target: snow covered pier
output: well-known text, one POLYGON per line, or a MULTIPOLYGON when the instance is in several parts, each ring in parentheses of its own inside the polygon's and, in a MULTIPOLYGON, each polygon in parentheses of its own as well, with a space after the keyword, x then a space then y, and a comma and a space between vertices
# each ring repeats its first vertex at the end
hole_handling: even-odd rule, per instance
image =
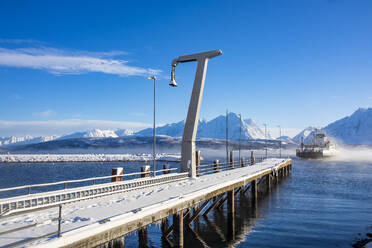
POLYGON ((0 199, 1 212, 0 221, 0 246, 9 247, 27 246, 50 247, 94 247, 114 241, 123 244, 123 238, 126 234, 139 230, 139 236, 146 234, 146 226, 161 220, 163 237, 172 247, 183 247, 183 234, 185 229, 202 214, 206 215, 214 209, 221 208, 226 202, 228 215, 229 236, 234 236, 234 198, 236 194, 251 194, 252 206, 257 207, 258 188, 270 191, 272 185, 290 172, 293 162, 289 159, 267 159, 259 163, 252 165, 244 163, 236 163, 220 164, 216 161, 211 165, 202 165, 198 168, 200 176, 190 179, 186 173, 171 173, 170 169, 163 170, 165 174, 154 177, 145 177, 141 178, 67 189, 0 199), (173 224, 169 226, 167 221, 171 215, 173 219, 173 224))

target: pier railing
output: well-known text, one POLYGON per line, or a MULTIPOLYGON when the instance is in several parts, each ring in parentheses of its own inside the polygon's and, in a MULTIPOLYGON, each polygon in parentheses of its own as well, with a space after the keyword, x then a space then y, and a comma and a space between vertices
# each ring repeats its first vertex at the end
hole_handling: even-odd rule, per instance
POLYGON ((263 157, 255 158, 254 162, 251 162, 253 161, 242 157, 243 158, 239 161, 233 161, 220 163, 219 160, 209 161, 205 161, 199 165, 199 164, 196 165, 197 175, 200 176, 216 173, 222 171, 230 170, 236 168, 240 167, 251 166, 257 163, 261 162, 265 159, 263 157))
POLYGON ((41 184, 28 185, 10 188, 0 189, 1 192, 27 189, 27 194, 19 196, 0 199, 0 217, 13 214, 18 212, 22 212, 44 208, 53 207, 60 204, 70 203, 76 201, 84 200, 107 195, 151 186, 175 181, 184 179, 188 177, 188 173, 174 173, 177 168, 170 168, 168 169, 155 171, 159 173, 164 171, 173 173, 165 174, 153 177, 144 177, 121 181, 96 184, 95 182, 99 180, 111 178, 125 177, 146 175, 150 172, 127 173, 129 174, 89 178, 56 182, 41 184), (40 193, 32 193, 32 189, 42 187, 49 187, 56 185, 64 185, 64 190, 48 191, 40 193), (68 185, 87 181, 91 181, 93 185, 69 188, 68 185))
MULTIPOLYGON (((165 169, 154 171, 146 171, 116 175, 70 180, 39 184, 26 185, 0 189, 0 193, 5 192, 24 190, 23 194, 6 198, 0 198, 0 217, 17 213, 43 208, 54 207, 58 205, 77 201, 84 200, 141 188, 148 187, 159 184, 171 182, 188 178, 188 172, 180 173, 174 173, 179 169, 175 168, 165 168, 165 169), (76 186, 77 183, 91 182, 91 185, 80 186, 76 186), (119 181, 111 182, 102 182, 102 180, 109 179, 119 179, 119 181), (44 188, 45 190, 41 192, 33 192, 37 188, 44 188), (62 186, 62 189, 55 190, 51 188, 53 186, 62 186), (158 174, 163 172, 163 175, 148 177, 151 174, 158 174), (132 178, 137 176, 141 177, 128 180, 122 180, 125 178, 132 178)), ((217 160, 214 160, 213 163, 206 161, 201 165, 199 160, 197 166, 197 175, 201 176, 227 170, 230 170, 239 167, 250 166, 258 162, 262 162, 264 158, 257 158, 254 162, 243 159, 239 161, 233 161, 221 163, 217 160)))
MULTIPOLYGON (((147 172, 138 172, 134 173, 130 173, 121 175, 114 175, 98 177, 86 178, 82 179, 68 180, 49 183, 39 184, 25 185, 13 187, 8 188, 0 189, 0 192, 6 192, 25 189, 26 190, 28 195, 34 193, 32 190, 34 188, 51 187, 49 186, 63 185, 64 189, 68 189, 68 186, 72 184, 80 183, 85 182, 91 182, 93 186, 94 185, 100 180, 109 179, 120 177, 132 177, 138 175, 144 175, 149 173, 147 172)), ((172 171, 176 171, 178 169, 176 168, 171 168, 169 169, 157 170, 156 172, 172 171)), ((41 192, 37 192, 35 193, 39 193, 41 192)), ((1 203, 1 198, 0 201, 1 203)))
MULTIPOLYGON (((56 182, 41 184, 27 185, 23 186, 0 189, 0 192, 19 190, 26 189, 28 194, 9 198, 0 199, 0 219, 29 212, 34 212, 46 209, 54 208, 58 207, 58 217, 46 221, 58 221, 58 226, 57 230, 50 233, 11 244, 5 247, 14 247, 42 238, 54 235, 60 237, 61 233, 62 213, 62 206, 69 203, 124 192, 182 180, 188 178, 188 173, 174 173, 178 168, 165 168, 167 169, 157 170, 154 174, 163 172, 163 175, 148 177, 150 171, 146 171, 142 172, 108 176, 56 182), (40 193, 32 193, 31 189, 41 187, 49 187, 56 185, 64 185, 64 190, 48 191, 40 193), (95 184, 97 180, 124 178, 134 176, 140 176, 142 177, 124 181, 118 181, 107 183, 95 184), (66 187, 71 184, 89 181, 94 183, 89 186, 70 188, 66 187)), ((0 232, 0 236, 5 234, 14 233, 26 229, 35 227, 44 223, 36 223, 0 232)))

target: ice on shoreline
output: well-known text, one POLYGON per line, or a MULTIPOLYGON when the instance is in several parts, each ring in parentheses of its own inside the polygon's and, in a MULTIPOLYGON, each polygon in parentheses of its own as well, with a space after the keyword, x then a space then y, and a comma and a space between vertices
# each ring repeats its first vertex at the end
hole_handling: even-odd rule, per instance
MULTIPOLYGON (((10 154, 0 155, 0 163, 22 163, 45 162, 111 162, 134 161, 149 161, 153 159, 153 155, 148 153, 141 154, 10 154)), ((180 161, 180 154, 173 154, 161 153, 156 155, 156 160, 180 161)))

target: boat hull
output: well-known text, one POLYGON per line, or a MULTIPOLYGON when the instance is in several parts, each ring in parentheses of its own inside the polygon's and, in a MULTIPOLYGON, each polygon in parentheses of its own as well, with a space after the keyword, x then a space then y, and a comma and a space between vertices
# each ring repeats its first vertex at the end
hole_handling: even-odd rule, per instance
POLYGON ((313 152, 296 151, 296 156, 302 158, 323 158, 323 152, 317 151, 316 153, 315 151, 313 152))
POLYGON ((327 150, 317 150, 313 151, 305 150, 296 150, 296 156, 301 158, 314 159, 331 157, 335 155, 335 151, 327 150))

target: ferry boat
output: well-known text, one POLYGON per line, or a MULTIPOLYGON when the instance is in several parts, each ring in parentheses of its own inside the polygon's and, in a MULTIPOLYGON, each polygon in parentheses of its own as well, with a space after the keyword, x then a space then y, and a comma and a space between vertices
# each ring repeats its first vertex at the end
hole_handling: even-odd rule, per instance
POLYGON ((334 143, 327 139, 325 132, 321 130, 315 129, 313 133, 314 137, 313 138, 313 143, 308 144, 304 144, 303 138, 301 142, 300 148, 296 149, 296 156, 302 158, 322 158, 331 157, 335 155, 336 155, 336 148, 334 143))

